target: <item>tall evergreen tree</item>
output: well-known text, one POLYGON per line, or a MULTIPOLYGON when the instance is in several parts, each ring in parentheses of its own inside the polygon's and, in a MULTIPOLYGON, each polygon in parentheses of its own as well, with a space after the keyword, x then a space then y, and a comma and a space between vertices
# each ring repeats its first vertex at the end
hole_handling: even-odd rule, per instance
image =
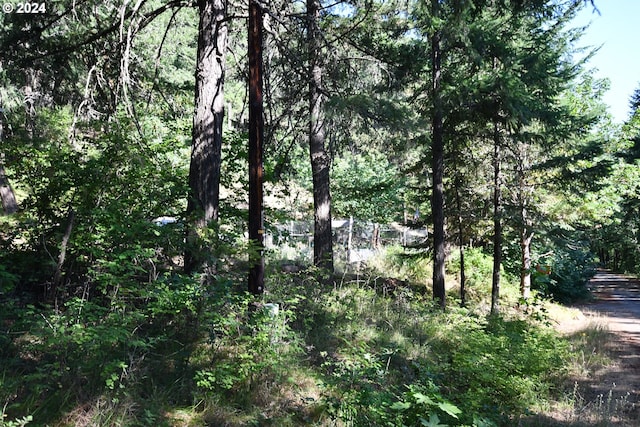
POLYGON ((631 116, 635 115, 640 108, 640 88, 639 88, 634 91, 634 92, 630 98, 629 102, 631 111, 631 116))
POLYGON ((314 264, 333 273, 333 250, 331 218, 330 169, 331 159, 326 147, 326 117, 325 107, 326 91, 323 84, 324 64, 324 44, 319 24, 321 7, 320 0, 307 0, 307 29, 309 60, 308 68, 309 90, 309 149, 312 173, 314 208, 314 264))
POLYGON ((445 220, 444 183, 444 134, 443 125, 442 86, 441 82, 442 76, 442 50, 441 43, 442 33, 437 23, 440 19, 440 0, 436 0, 431 2, 431 18, 436 24, 432 30, 431 39, 431 88, 432 114, 431 145, 432 159, 431 163, 432 169, 432 190, 431 205, 433 228, 433 297, 443 309, 446 301, 445 286, 445 263, 446 259, 445 246, 445 220))
POLYGON ((227 41, 226 0, 198 0, 199 13, 198 40, 196 71, 195 108, 193 123, 191 159, 189 173, 189 182, 190 194, 188 199, 187 214, 189 220, 188 245, 185 254, 185 272, 193 272, 203 260, 203 253, 209 251, 199 243, 198 233, 217 220, 219 215, 219 192, 223 120, 224 122, 224 84, 227 41))
POLYGON ((253 0, 249 1, 248 39, 249 79, 249 140, 248 155, 249 171, 248 194, 249 198, 248 221, 248 235, 250 242, 254 244, 258 252, 257 259, 253 260, 249 273, 248 286, 249 292, 257 295, 264 291, 264 220, 263 189, 264 169, 263 164, 264 142, 263 75, 263 19, 262 6, 253 0))

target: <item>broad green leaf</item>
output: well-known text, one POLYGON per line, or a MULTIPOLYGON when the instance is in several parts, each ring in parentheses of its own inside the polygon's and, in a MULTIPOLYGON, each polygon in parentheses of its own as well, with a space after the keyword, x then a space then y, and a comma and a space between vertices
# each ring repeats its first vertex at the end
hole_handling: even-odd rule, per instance
POLYGON ((403 411, 408 409, 412 406, 411 403, 407 402, 396 402, 392 404, 390 408, 394 410, 403 411))
POLYGON ((438 403, 438 407, 444 412, 453 417, 457 419, 459 414, 462 412, 458 407, 448 402, 440 402, 442 403, 438 403))
POLYGON ((420 422, 422 426, 427 427, 446 427, 449 425, 445 424, 440 424, 440 422, 439 417, 435 414, 430 414, 428 422, 425 418, 420 418, 420 422))
POLYGON ((425 395, 419 392, 412 393, 417 403, 429 405, 434 405, 435 403, 432 399, 425 395))

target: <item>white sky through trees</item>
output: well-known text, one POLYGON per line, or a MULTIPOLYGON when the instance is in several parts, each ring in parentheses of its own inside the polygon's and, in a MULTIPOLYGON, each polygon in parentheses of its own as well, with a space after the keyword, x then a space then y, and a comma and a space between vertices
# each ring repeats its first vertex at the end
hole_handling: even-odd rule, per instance
POLYGON ((610 79, 610 89, 604 96, 604 102, 610 106, 609 110, 615 121, 621 123, 627 119, 630 111, 629 100, 635 89, 640 88, 640 0, 594 0, 595 5, 600 13, 596 12, 590 4, 585 7, 576 18, 574 22, 575 26, 591 23, 578 45, 582 47, 602 47, 589 62, 588 67, 597 69, 596 77, 610 79))

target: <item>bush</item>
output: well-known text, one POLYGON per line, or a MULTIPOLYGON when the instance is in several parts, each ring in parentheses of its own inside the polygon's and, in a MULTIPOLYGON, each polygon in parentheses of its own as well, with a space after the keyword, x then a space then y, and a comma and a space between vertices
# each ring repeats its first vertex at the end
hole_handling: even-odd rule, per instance
POLYGON ((426 286, 431 281, 432 275, 432 259, 429 252, 425 250, 404 248, 400 246, 392 246, 385 249, 387 250, 380 270, 384 271, 384 274, 426 286))
POLYGON ((586 284, 595 272, 595 259, 592 253, 584 245, 578 244, 573 245, 568 245, 555 251, 548 264, 549 272, 545 271, 534 271, 533 276, 533 287, 538 290, 542 295, 562 303, 570 303, 587 298, 589 294, 586 284))
POLYGON ((455 326, 439 343, 437 352, 449 354, 449 362, 443 365, 443 383, 450 384, 448 395, 458 403, 464 414, 480 414, 499 423, 506 422, 504 418, 525 412, 529 406, 538 401, 543 396, 547 395, 551 372, 556 372, 563 364, 568 351, 566 343, 556 337, 552 331, 535 326, 524 320, 507 320, 497 317, 492 317, 485 321, 479 318, 465 316, 456 321, 455 326))
MULTIPOLYGON (((466 285, 466 301, 477 302, 489 300, 491 296, 493 265, 493 260, 492 255, 488 254, 481 248, 469 248, 464 251, 466 285)), ((501 266, 501 298, 513 298, 517 299, 518 295, 517 286, 512 285, 518 281, 501 266)), ((453 251, 447 263, 447 270, 451 273, 459 276, 460 268, 460 256, 459 251, 453 251)))

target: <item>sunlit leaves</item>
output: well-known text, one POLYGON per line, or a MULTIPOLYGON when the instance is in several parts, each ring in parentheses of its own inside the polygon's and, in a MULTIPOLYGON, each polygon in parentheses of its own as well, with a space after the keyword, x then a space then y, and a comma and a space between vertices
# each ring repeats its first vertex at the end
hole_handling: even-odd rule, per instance
POLYGON ((367 154, 352 154, 348 153, 333 162, 332 180, 335 189, 333 193, 333 207, 335 216, 346 218, 351 216, 355 218, 387 223, 396 220, 401 213, 403 208, 400 194, 403 184, 399 178, 397 169, 386 160, 380 153, 371 152, 367 154))

